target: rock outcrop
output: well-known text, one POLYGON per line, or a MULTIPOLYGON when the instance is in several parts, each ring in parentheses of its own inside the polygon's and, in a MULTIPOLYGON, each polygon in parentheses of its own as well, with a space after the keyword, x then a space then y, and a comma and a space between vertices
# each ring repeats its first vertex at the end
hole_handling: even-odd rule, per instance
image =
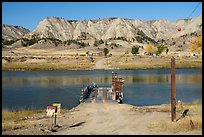
POLYGON ((106 40, 110 38, 124 37, 127 39, 134 39, 137 35, 138 30, 141 30, 149 37, 156 40, 173 38, 192 33, 199 31, 201 31, 202 27, 202 15, 201 15, 193 19, 184 19, 178 20, 174 22, 171 22, 165 19, 159 20, 141 21, 143 20, 133 20, 121 18, 110 18, 95 20, 78 20, 80 21, 72 20, 66 20, 62 18, 58 18, 50 17, 52 18, 47 18, 40 22, 36 29, 31 33, 37 35, 41 38, 54 38, 59 39, 63 41, 71 39, 78 39, 82 38, 89 39, 99 39, 106 40), (179 26, 183 30, 179 32, 177 29, 179 26))
MULTIPOLYGON (((146 44, 150 42, 151 43, 160 42, 170 46, 174 45, 176 47, 180 46, 183 50, 189 43, 190 39, 202 34, 202 15, 197 17, 192 19, 181 19, 171 22, 165 19, 157 20, 136 20, 121 18, 109 18, 94 20, 66 20, 63 18, 52 17, 46 18, 40 22, 36 29, 31 32, 29 30, 19 26, 2 25, 2 38, 4 41, 13 40, 17 39, 17 41, 9 42, 10 45, 17 42, 24 43, 24 46, 29 46, 39 42, 39 41, 44 40, 44 42, 48 41, 52 41, 56 46, 60 44, 65 46, 66 45, 70 45, 70 43, 74 43, 80 45, 83 47, 96 44, 97 42, 96 46, 101 45, 101 39, 103 44, 110 43, 111 40, 122 40, 130 43, 134 42, 146 44), (179 26, 183 30, 177 31, 179 26), (20 38, 24 38, 19 41, 20 38), (64 41, 69 41, 63 43, 64 41)), ((4 42, 3 44, 8 45, 4 42)))
POLYGON ((23 27, 19 26, 14 26, 10 25, 2 24, 2 39, 6 40, 10 40, 22 38, 24 35, 29 33, 31 31, 23 27))

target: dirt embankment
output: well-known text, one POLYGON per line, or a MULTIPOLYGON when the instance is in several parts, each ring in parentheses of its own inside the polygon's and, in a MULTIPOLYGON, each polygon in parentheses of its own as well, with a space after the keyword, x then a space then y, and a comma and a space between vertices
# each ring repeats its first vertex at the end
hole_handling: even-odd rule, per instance
MULTIPOLYGON (((192 134, 202 134, 202 119, 201 117, 200 124, 193 118, 197 115, 202 115, 197 113, 202 111, 197 111, 191 115, 195 125, 196 129, 191 129, 186 127, 190 127, 188 118, 184 118, 175 123, 176 122, 171 122, 171 113, 168 105, 150 106, 145 106, 141 107, 124 104, 119 104, 115 102, 100 102, 96 103, 83 103, 74 108, 67 110, 63 109, 57 119, 57 123, 58 127, 52 128, 53 121, 53 117, 47 117, 46 114, 42 114, 36 118, 28 119, 23 123, 27 123, 22 127, 11 130, 3 131, 2 134, 16 134, 47 135, 95 135, 156 135, 183 134, 187 135, 192 134), (173 125, 176 129, 180 128, 179 130, 175 131, 172 127, 173 125), (163 130, 165 126, 170 127, 164 130, 163 130), (169 122, 169 125, 165 124, 169 122), (184 121, 187 123, 182 123, 184 121), (184 127, 186 129, 181 129, 184 127), (199 124, 201 127, 198 127, 199 124)), ((195 109, 201 109, 199 106, 195 109)), ((176 116, 179 117, 179 112, 176 116)), ((5 125, 5 122, 1 123, 5 125)))

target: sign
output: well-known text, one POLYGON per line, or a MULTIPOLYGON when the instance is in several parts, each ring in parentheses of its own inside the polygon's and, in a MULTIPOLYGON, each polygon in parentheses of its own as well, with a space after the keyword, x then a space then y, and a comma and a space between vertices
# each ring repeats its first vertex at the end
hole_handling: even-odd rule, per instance
POLYGON ((53 106, 57 108, 56 112, 54 113, 57 115, 59 115, 61 107, 61 104, 54 103, 53 106))
POLYGON ((57 108, 56 106, 47 106, 47 111, 46 109, 47 115, 48 116, 52 117, 54 114, 55 112, 56 114, 57 108))

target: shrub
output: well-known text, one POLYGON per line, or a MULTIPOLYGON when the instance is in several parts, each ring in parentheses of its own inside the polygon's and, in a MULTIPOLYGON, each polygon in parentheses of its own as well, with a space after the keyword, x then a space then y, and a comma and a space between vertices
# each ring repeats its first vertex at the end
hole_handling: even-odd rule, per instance
POLYGON ((150 55, 152 55, 154 53, 155 49, 153 45, 152 44, 148 44, 146 47, 146 52, 150 55))
POLYGON ((26 47, 34 44, 38 42, 40 40, 34 37, 32 39, 22 38, 21 42, 24 47, 26 47))
POLYGON ((157 45, 157 50, 155 52, 156 55, 160 55, 167 47, 166 47, 163 45, 157 45))
POLYGON ((20 39, 8 40, 2 39, 3 46, 4 45, 11 45, 19 40, 20 39))
POLYGON ((153 39, 149 37, 141 30, 140 29, 137 33, 137 36, 135 37, 136 39, 139 43, 143 43, 143 41, 148 42, 148 41, 154 44, 155 44, 159 43, 157 42, 153 39))
POLYGON ((199 37, 196 37, 194 41, 191 43, 190 43, 189 47, 192 52, 199 53, 202 51, 202 36, 197 36, 199 37))
POLYGON ((104 48, 103 53, 104 51, 105 56, 109 53, 109 49, 108 48, 104 48))
POLYGON ((132 49, 131 53, 134 55, 139 54, 139 46, 133 46, 132 49))
POLYGON ((97 47, 99 45, 104 43, 105 42, 101 39, 99 40, 94 41, 94 44, 93 45, 97 47))
POLYGON ((54 38, 46 38, 52 41, 53 44, 54 42, 55 46, 59 46, 57 45, 62 44, 62 41, 58 39, 54 38))

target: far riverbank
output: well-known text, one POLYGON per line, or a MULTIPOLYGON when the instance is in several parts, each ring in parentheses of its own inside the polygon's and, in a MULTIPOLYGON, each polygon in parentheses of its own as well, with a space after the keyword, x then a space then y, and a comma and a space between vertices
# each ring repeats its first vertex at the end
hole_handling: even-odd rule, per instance
MULTIPOLYGON (((40 58, 34 57, 22 57, 18 56, 20 57, 3 57, 2 60, 2 70, 5 71, 25 71, 30 70, 28 71, 37 70, 93 70, 97 69, 110 70, 118 69, 116 70, 124 69, 128 70, 141 69, 167 69, 171 67, 171 57, 160 57, 138 56, 122 56, 106 57, 108 58, 102 57, 92 57, 92 58, 85 56, 80 56, 76 58, 74 57, 44 57, 40 58), (96 66, 98 64, 101 66, 96 66)), ((176 68, 202 68, 202 57, 175 57, 176 63, 176 68)))

